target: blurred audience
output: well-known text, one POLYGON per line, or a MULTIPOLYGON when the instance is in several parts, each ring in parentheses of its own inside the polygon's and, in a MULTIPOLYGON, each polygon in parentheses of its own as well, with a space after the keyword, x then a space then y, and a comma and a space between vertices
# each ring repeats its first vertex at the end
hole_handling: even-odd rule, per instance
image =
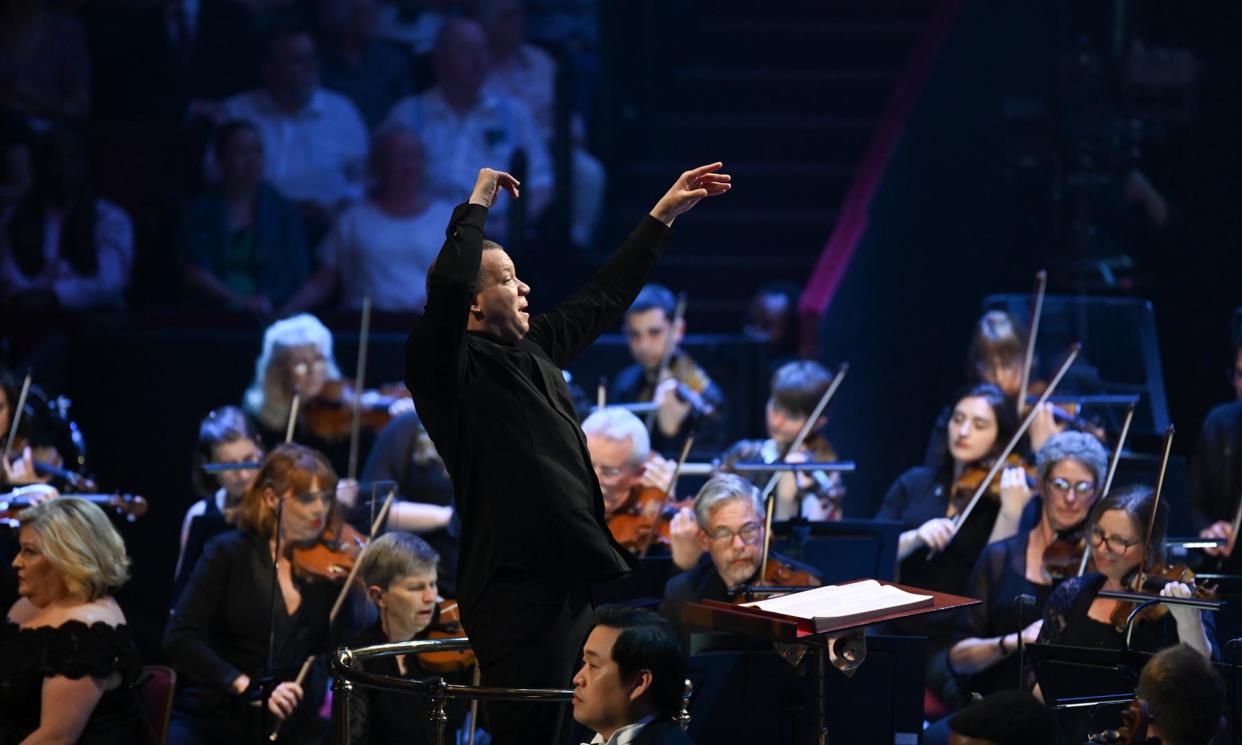
POLYGON ((377 0, 317 0, 317 19, 323 42, 320 52, 321 79, 324 86, 348 97, 355 104, 370 129, 376 127, 397 101, 413 92, 411 61, 408 55, 391 43, 378 39, 375 35, 377 0))
POLYGON ((215 306, 244 311, 264 319, 290 300, 310 273, 309 247, 305 228, 298 210, 264 179, 264 148, 260 133, 252 123, 238 120, 226 124, 215 133, 213 150, 222 176, 218 187, 196 198, 186 209, 179 247, 184 265, 182 274, 185 285, 202 299, 215 306))
POLYGON ((40 130, 55 124, 84 121, 91 113, 90 89, 91 65, 82 23, 76 16, 60 11, 53 4, 39 0, 9 0, 0 5, 0 103, 24 113, 40 130))

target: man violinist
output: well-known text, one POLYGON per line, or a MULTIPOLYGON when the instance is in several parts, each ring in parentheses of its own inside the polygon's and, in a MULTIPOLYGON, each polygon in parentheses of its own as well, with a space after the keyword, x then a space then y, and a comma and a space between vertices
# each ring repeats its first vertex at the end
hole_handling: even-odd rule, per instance
MULTIPOLYGON (((593 468, 602 492, 606 521, 615 539, 623 545, 634 539, 622 527, 627 521, 623 516, 638 517, 659 509, 662 501, 666 507, 675 501, 673 493, 663 497, 670 484, 676 465, 650 449, 649 435, 643 422, 631 412, 621 407, 606 407, 591 414, 582 424, 593 468), (650 503, 641 499, 652 494, 650 503)), ((689 507, 682 507, 671 519, 668 548, 677 567, 684 570, 694 567, 701 554, 693 512, 689 507)))
MULTIPOLYGON (((519 184, 510 174, 483 168, 468 202, 455 208, 446 232, 447 239, 428 276, 428 303, 406 342, 406 382, 424 424, 450 474, 461 525, 458 590, 462 621, 478 660, 484 685, 512 687, 563 687, 570 679, 577 653, 591 626, 592 613, 588 582, 611 579, 635 568, 635 558, 611 538, 605 525, 602 497, 590 464, 590 456, 561 370, 604 330, 619 322, 657 259, 673 221, 703 198, 728 192, 730 179, 715 162, 683 173, 626 240, 582 289, 550 312, 532 317, 527 310, 531 288, 519 279, 512 259, 500 245, 483 240, 484 223, 502 188, 517 197, 519 184)), ((490 706, 490 729, 497 744, 552 742, 561 719, 557 707, 499 702, 490 706)))
POLYGON ((822 582, 812 568, 772 554, 769 560, 769 576, 777 564, 810 576, 810 581, 803 581, 805 577, 775 582, 762 582, 758 575, 763 561, 765 513, 757 490, 752 484, 733 474, 722 474, 709 479, 696 496, 693 508, 699 530, 698 541, 706 554, 694 568, 671 579, 666 586, 660 610, 663 615, 676 625, 680 625, 682 609, 686 603, 707 599, 721 601, 731 600, 731 593, 746 584, 817 585, 822 582))
POLYGON ((652 448, 668 454, 678 453, 693 426, 697 445, 706 449, 715 449, 723 445, 723 393, 706 372, 679 346, 685 334, 685 321, 676 317, 676 300, 669 288, 656 284, 649 284, 643 288, 625 315, 624 332, 634 364, 622 370, 615 378, 609 394, 611 400, 630 403, 654 401, 658 405, 652 436, 652 448), (666 370, 661 370, 669 344, 672 348, 666 370))

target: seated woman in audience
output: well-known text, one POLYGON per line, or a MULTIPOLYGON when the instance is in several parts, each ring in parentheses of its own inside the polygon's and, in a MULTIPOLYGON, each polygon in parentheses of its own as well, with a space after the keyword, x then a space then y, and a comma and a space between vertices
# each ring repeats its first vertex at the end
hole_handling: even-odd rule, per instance
POLYGON ((0 744, 60 742, 129 745, 139 739, 139 715, 131 685, 141 672, 138 652, 128 633, 125 615, 110 594, 127 580, 129 562, 123 541, 99 506, 78 498, 58 497, 24 510, 18 515, 20 551, 14 561, 21 598, 8 610, 7 620, 0 627, 0 653, 5 663, 0 669, 0 744))
MULTIPOLYGON (((915 587, 963 595, 970 571, 985 546, 1015 534, 1029 493, 1025 488, 1000 490, 999 498, 984 495, 962 525, 955 528, 954 518, 963 511, 975 490, 968 485, 971 478, 978 479, 989 470, 1016 430, 1014 408, 995 385, 983 384, 967 389, 956 397, 950 408, 951 416, 946 427, 946 447, 938 467, 917 466, 906 471, 891 486, 876 518, 900 521, 902 528, 898 543, 899 581, 915 587), (928 551, 936 554, 928 560, 928 551)), ((928 684, 948 704, 956 698, 956 688, 945 656, 956 620, 952 613, 938 613, 891 624, 895 632, 929 637, 928 684)), ((999 476, 993 486, 1001 486, 999 476)))
POLYGON ((183 519, 180 541, 180 552, 175 573, 173 598, 177 597, 193 569, 206 542, 214 536, 227 531, 235 524, 237 511, 245 493, 252 485, 257 474, 257 467, 222 471, 213 475, 202 470, 202 466, 209 463, 226 464, 258 463, 263 457, 262 440, 255 426, 238 407, 226 406, 211 412, 200 423, 192 480, 196 492, 201 498, 188 509, 183 519))
MULTIPOLYGON (((169 743, 250 743, 271 731, 275 719, 283 721, 280 741, 295 744, 317 742, 325 727, 318 714, 326 688, 326 671, 320 659, 302 684, 295 681, 299 669, 310 654, 324 654, 334 647, 329 615, 341 587, 335 582, 313 578, 291 560, 294 547, 316 544, 333 516, 337 477, 321 454, 294 443, 278 446, 265 458, 253 485, 244 496, 237 517, 238 528, 209 541, 173 609, 164 636, 164 647, 182 683, 175 701, 169 743), (269 675, 274 686, 264 691, 263 682, 269 675)), ((338 619, 339 628, 348 627, 349 619, 338 619)))
POLYGON ((265 164, 262 138, 253 124, 240 119, 223 124, 215 133, 213 149, 222 179, 218 187, 196 198, 186 209, 179 249, 184 266, 181 277, 189 289, 212 305, 243 311, 265 319, 286 304, 310 274, 310 252, 304 222, 296 207, 263 179, 265 164))
MULTIPOLYGON (((422 539, 409 533, 396 532, 383 535, 370 543, 360 560, 359 575, 367 589, 368 596, 379 612, 377 621, 360 635, 351 646, 365 646, 427 638, 430 631, 440 627, 437 585, 438 554, 422 539)), ((435 741, 423 698, 365 688, 356 688, 350 717, 352 741, 377 745, 429 743, 435 741)), ((414 655, 378 657, 363 664, 363 669, 372 673, 411 678, 422 678, 437 673, 427 670, 414 655)), ((456 676, 448 675, 451 682, 469 682, 463 669, 456 676)), ((453 720, 459 720, 461 711, 456 711, 453 720)), ((453 635, 463 635, 458 629, 453 635)))

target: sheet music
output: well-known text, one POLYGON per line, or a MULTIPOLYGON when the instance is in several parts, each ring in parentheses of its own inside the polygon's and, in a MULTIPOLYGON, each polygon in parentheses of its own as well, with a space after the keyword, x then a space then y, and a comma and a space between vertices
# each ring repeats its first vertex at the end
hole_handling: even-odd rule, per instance
POLYGON ((866 580, 845 585, 832 585, 745 604, 745 606, 812 621, 818 630, 837 624, 886 614, 895 611, 930 606, 935 602, 933 596, 911 593, 890 585, 886 585, 874 580, 866 580))

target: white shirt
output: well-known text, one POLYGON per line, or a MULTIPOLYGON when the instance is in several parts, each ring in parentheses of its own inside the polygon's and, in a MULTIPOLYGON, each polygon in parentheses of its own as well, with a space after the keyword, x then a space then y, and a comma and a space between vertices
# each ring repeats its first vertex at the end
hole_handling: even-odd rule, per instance
POLYGON ((328 207, 342 200, 356 201, 362 198, 368 139, 366 126, 355 105, 342 95, 317 87, 307 107, 291 116, 280 110, 265 90, 260 89, 235 95, 223 103, 229 118, 247 119, 256 125, 263 141, 266 179, 293 201, 310 201, 328 207))
POLYGON ((487 83, 497 92, 514 98, 524 103, 530 111, 542 138, 546 142, 552 140, 554 120, 556 62, 549 53, 532 44, 523 44, 514 54, 499 62, 492 62, 487 83))
POLYGON ((514 151, 521 149, 526 153, 528 168, 522 186, 523 191, 545 189, 550 192, 553 184, 553 174, 549 155, 526 106, 518 100, 484 89, 474 107, 460 116, 446 103, 436 88, 423 94, 404 98, 396 104, 386 119, 384 126, 400 125, 410 128, 420 136, 426 153, 426 172, 430 188, 435 195, 454 203, 461 202, 471 193, 481 167, 486 166, 502 170, 509 169, 514 151))
POLYGON ((76 309, 124 306, 124 292, 129 284, 133 261, 133 232, 129 217, 119 206, 99 198, 96 202, 95 245, 99 267, 93 276, 78 275, 69 262, 60 252, 61 235, 67 210, 50 210, 45 213, 43 244, 43 268, 38 276, 29 277, 21 271, 7 239, 7 228, 0 242, 0 296, 9 296, 21 290, 48 287, 55 293, 62 307, 76 309))
POLYGON ((425 290, 426 276, 444 241, 444 232, 452 213, 453 203, 433 199, 424 211, 414 216, 400 217, 389 215, 371 201, 353 205, 341 214, 332 230, 319 245, 318 256, 321 265, 333 270, 339 280, 342 307, 361 308, 364 297, 370 296, 375 309, 399 312, 422 312, 426 299, 425 290))
POLYGON ((611 737, 605 740, 602 735, 597 733, 589 745, 630 745, 636 738, 643 727, 655 719, 654 715, 650 715, 645 717, 637 722, 624 726, 614 731, 611 737))

